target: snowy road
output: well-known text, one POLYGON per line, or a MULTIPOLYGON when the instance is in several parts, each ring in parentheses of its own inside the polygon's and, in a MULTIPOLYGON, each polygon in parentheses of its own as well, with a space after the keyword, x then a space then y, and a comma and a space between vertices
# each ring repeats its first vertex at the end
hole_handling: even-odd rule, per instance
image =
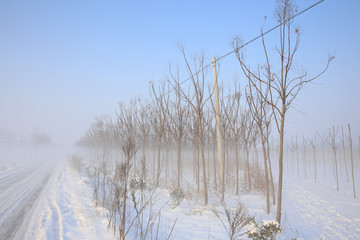
POLYGON ((5 171, 0 173, 0 239, 20 239, 25 234, 27 225, 31 217, 31 213, 37 202, 42 190, 47 183, 54 163, 42 161, 36 161, 34 162, 25 164, 19 167, 5 171))

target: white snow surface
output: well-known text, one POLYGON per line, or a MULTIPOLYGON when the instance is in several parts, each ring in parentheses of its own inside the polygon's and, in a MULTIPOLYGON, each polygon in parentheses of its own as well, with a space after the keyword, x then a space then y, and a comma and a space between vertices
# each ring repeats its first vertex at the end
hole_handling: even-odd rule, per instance
MULTIPOLYGON (((68 165, 65 157, 55 165, 41 161, 30 164, 24 163, 9 167, 0 172, 0 239, 116 239, 112 231, 107 229, 107 221, 101 210, 95 209, 91 199, 91 190, 86 183, 86 179, 68 165), (20 215, 21 224, 15 224, 14 219, 19 220, 20 215), (28 196, 35 196, 30 201, 28 196), (51 175, 44 174, 52 171, 51 175)), ((360 239, 360 200, 352 197, 351 184, 347 182, 343 174, 341 188, 338 193, 333 177, 319 177, 316 183, 311 179, 305 179, 285 172, 284 179, 282 231, 278 239, 360 239)), ((172 208, 168 190, 163 188, 157 189, 155 208, 162 207, 160 231, 170 231, 172 224, 176 221, 171 239, 228 239, 227 234, 221 222, 214 213, 215 210, 222 218, 225 223, 224 211, 220 205, 216 195, 210 195, 209 207, 203 206, 201 195, 196 195, 195 186, 193 192, 176 208, 172 208)), ((254 193, 237 196, 230 194, 226 194, 226 201, 229 207, 235 207, 240 200, 249 210, 250 215, 254 216, 257 221, 274 221, 276 212, 276 206, 272 206, 270 216, 265 213, 265 200, 263 195, 254 193)), ((242 238, 247 239, 245 234, 242 238)))
POLYGON ((106 228, 106 222, 104 218, 101 218, 94 208, 91 199, 91 195, 89 190, 86 185, 77 173, 73 172, 67 165, 65 161, 61 161, 57 166, 43 193, 36 212, 34 214, 30 225, 29 223, 27 234, 24 239, 111 239, 115 239, 112 235, 106 228))
MULTIPOLYGON (((343 174, 339 193, 336 189, 336 181, 331 177, 320 178, 315 184, 313 179, 306 180, 296 177, 286 175, 285 178, 291 180, 285 183, 283 212, 283 223, 289 232, 292 231, 295 235, 304 239, 360 239, 360 198, 353 199, 352 185, 346 181, 346 177, 343 174)), ((357 191, 359 194, 359 187, 357 191)))

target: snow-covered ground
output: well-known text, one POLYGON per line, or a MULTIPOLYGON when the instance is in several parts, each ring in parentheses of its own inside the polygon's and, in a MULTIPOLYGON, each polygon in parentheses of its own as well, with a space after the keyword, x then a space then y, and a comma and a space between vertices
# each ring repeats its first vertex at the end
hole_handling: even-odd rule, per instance
POLYGON ((0 179, 0 239, 21 239, 23 235, 26 231, 26 227, 32 215, 35 206, 40 198, 41 193, 49 178, 55 162, 49 159, 50 156, 46 150, 38 151, 34 152, 32 148, 13 146, 1 146, 1 157, 0 162, 1 166, 0 179))
MULTIPOLYGON (((25 161, 14 164, 7 164, 6 170, 0 171, 0 239, 116 239, 111 230, 107 230, 107 218, 101 209, 96 209, 92 201, 92 193, 85 176, 74 170, 65 155, 57 161, 44 161, 44 155, 37 161, 25 161)), ((278 239, 360 239, 360 199, 352 198, 352 185, 346 182, 345 174, 341 174, 340 191, 336 191, 336 183, 329 170, 328 177, 319 176, 316 183, 309 176, 307 180, 285 171, 284 182, 283 218, 281 226, 284 230, 278 239)), ((212 194, 208 207, 204 207, 201 196, 196 194, 195 186, 193 191, 186 195, 186 199, 177 207, 173 208, 170 204, 171 200, 167 189, 161 188, 156 190, 154 208, 161 208, 161 214, 160 231, 170 232, 172 225, 176 223, 170 239, 227 239, 227 234, 222 223, 214 212, 220 216, 226 224, 224 210, 219 204, 218 198, 212 194)), ((266 215, 264 195, 252 193, 238 196, 227 194, 226 201, 229 207, 235 207, 240 200, 247 208, 250 214, 258 220, 275 220, 276 205, 272 207, 270 216, 266 215)), ((166 234, 159 234, 162 240, 166 234)), ((246 235, 241 238, 246 239, 246 235)))
MULTIPOLYGON (((285 178, 290 180, 285 182, 284 197, 284 221, 289 232, 293 232, 295 236, 301 237, 304 239, 360 239, 360 198, 354 199, 353 196, 351 181, 348 184, 343 174, 339 193, 336 189, 336 182, 333 177, 322 177, 315 183, 313 179, 304 180, 304 179, 287 175, 285 178)), ((356 189, 359 193, 359 188, 356 189)))
POLYGON ((36 203, 43 187, 49 177, 48 169, 49 165, 37 162, 33 164, 26 164, 2 173, 0 179, 0 239, 10 239, 14 237, 17 232, 21 233, 24 229, 20 227, 26 222, 32 208, 36 203))
POLYGON ((82 181, 77 173, 73 171, 67 166, 66 161, 60 161, 57 166, 44 191, 37 207, 37 211, 34 213, 26 235, 24 239, 109 239, 113 239, 112 234, 105 229, 106 224, 105 220, 99 217, 94 208, 91 202, 91 194, 86 184, 82 181))

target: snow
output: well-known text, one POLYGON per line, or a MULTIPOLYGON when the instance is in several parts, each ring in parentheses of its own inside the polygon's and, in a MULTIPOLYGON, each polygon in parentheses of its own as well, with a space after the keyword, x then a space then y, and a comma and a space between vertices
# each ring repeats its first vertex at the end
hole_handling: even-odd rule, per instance
POLYGON ((34 217, 30 228, 25 239, 111 239, 115 239, 112 235, 106 228, 106 223, 105 219, 101 218, 94 208, 91 199, 91 195, 87 186, 77 173, 73 171, 67 166, 66 161, 62 161, 58 165, 53 175, 48 184, 40 204, 41 208, 38 209, 38 213, 34 217))
POLYGON ((262 221, 262 225, 267 227, 268 226, 274 226, 279 227, 279 223, 273 220, 262 220, 261 223, 262 221))
MULTIPOLYGON (((19 161, 15 164, 1 161, 6 170, 0 171, 0 227, 1 239, 117 239, 111 230, 107 229, 107 220, 103 209, 94 207, 91 190, 85 175, 75 171, 65 156, 56 162, 36 161, 19 161), (20 215, 21 219, 19 226, 11 226, 20 215)), ((307 179, 290 173, 286 170, 284 177, 282 232, 278 235, 278 239, 360 239, 360 198, 354 199, 352 195, 352 185, 346 181, 345 173, 340 173, 340 191, 336 191, 336 182, 329 170, 327 176, 319 175, 316 182, 312 179, 310 173, 307 179)), ((223 223, 227 226, 227 221, 218 197, 214 192, 210 192, 209 206, 204 206, 201 193, 197 193, 195 186, 185 180, 183 185, 185 190, 185 198, 177 208, 172 206, 169 191, 164 184, 156 190, 153 209, 161 209, 161 215, 159 227, 161 239, 168 234, 175 223, 171 239, 229 239, 223 223)), ((229 191, 225 196, 227 207, 231 209, 235 208, 239 202, 245 205, 250 215, 255 217, 255 221, 264 225, 275 223, 276 206, 271 206, 271 214, 267 216, 264 196, 259 193, 242 193, 237 197, 229 191)), ((249 231, 255 231, 255 227, 250 225, 244 228, 244 232, 249 231)), ((130 232, 128 239, 134 238, 134 234, 130 232)), ((246 235, 242 235, 242 239, 246 239, 246 235)), ((19 157, 25 157, 22 152, 19 157)))
POLYGON ((305 239, 360 239, 360 200, 353 198, 351 190, 351 184, 343 181, 342 187, 338 193, 336 190, 336 184, 332 178, 322 178, 315 183, 314 180, 305 180, 297 177, 285 185, 284 194, 284 218, 289 228, 299 236, 305 239))

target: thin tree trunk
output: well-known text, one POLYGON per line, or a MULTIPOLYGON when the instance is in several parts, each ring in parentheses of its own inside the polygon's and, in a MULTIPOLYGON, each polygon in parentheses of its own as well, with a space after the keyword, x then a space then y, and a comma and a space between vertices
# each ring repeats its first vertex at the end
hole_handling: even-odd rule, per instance
POLYGON ((180 181, 181 165, 181 137, 179 137, 177 143, 177 187, 179 190, 180 186, 180 181))
POLYGON ((285 102, 283 102, 282 107, 281 123, 280 128, 280 133, 279 160, 279 180, 278 184, 279 184, 278 188, 277 215, 276 220, 280 225, 281 221, 281 214, 282 200, 282 196, 283 176, 283 146, 284 134, 285 114, 286 109, 285 102))
POLYGON ((250 168, 249 152, 248 142, 247 144, 246 142, 246 157, 247 169, 247 173, 248 187, 248 191, 251 192, 251 183, 250 168))
POLYGON ((275 191, 274 180, 272 172, 271 161, 270 151, 269 136, 268 136, 266 140, 267 148, 267 157, 269 165, 270 181, 271 186, 272 200, 274 206, 276 204, 275 195, 275 191))
POLYGON ((349 136, 350 153, 351 159, 351 165, 352 175, 353 191, 353 195, 355 199, 356 197, 355 183, 354 174, 354 166, 353 159, 352 144, 352 140, 351 133, 350 124, 348 124, 349 136))
POLYGON ((336 155, 336 149, 337 148, 333 147, 333 154, 335 166, 335 173, 337 185, 337 191, 339 191, 339 187, 338 174, 337 158, 336 155))
POLYGON ((235 158, 236 162, 236 195, 239 195, 239 156, 238 145, 238 141, 236 137, 235 142, 235 154, 236 160, 235 158))
POLYGON ((199 117, 199 128, 200 132, 201 156, 202 160, 203 174, 203 184, 204 190, 203 188, 204 194, 204 203, 206 207, 208 204, 208 197, 207 186, 206 169, 205 159, 204 150, 204 137, 203 128, 201 120, 201 117, 199 117))
POLYGON ((160 173, 161 165, 160 167, 161 159, 161 155, 160 157, 161 151, 161 136, 159 136, 158 143, 158 148, 157 163, 157 170, 156 183, 157 187, 159 185, 160 173))
POLYGON ((348 184, 349 182, 349 176, 347 164, 346 156, 345 141, 343 129, 343 127, 341 128, 342 132, 342 141, 343 155, 343 159, 345 166, 346 173, 347 179, 348 184))
MULTIPOLYGON (((211 179, 210 175, 211 176, 210 170, 211 168, 210 160, 208 165, 207 163, 207 171, 208 169, 207 173, 207 177, 209 181, 210 184, 211 179)), ((212 158, 210 157, 211 153, 209 144, 206 144, 207 148, 206 146, 207 158, 209 160, 212 158)))
MULTIPOLYGON (((264 166, 265 170, 266 186, 266 204, 267 214, 271 213, 270 212, 270 202, 269 189, 269 185, 268 170, 267 165, 266 148, 264 136, 261 136, 261 141, 263 150, 264 166)), ((263 135, 262 133, 261 135, 263 135)))
POLYGON ((300 166, 299 161, 299 148, 297 136, 296 137, 296 151, 297 163, 297 167, 298 177, 300 177, 300 173, 299 164, 300 166))

